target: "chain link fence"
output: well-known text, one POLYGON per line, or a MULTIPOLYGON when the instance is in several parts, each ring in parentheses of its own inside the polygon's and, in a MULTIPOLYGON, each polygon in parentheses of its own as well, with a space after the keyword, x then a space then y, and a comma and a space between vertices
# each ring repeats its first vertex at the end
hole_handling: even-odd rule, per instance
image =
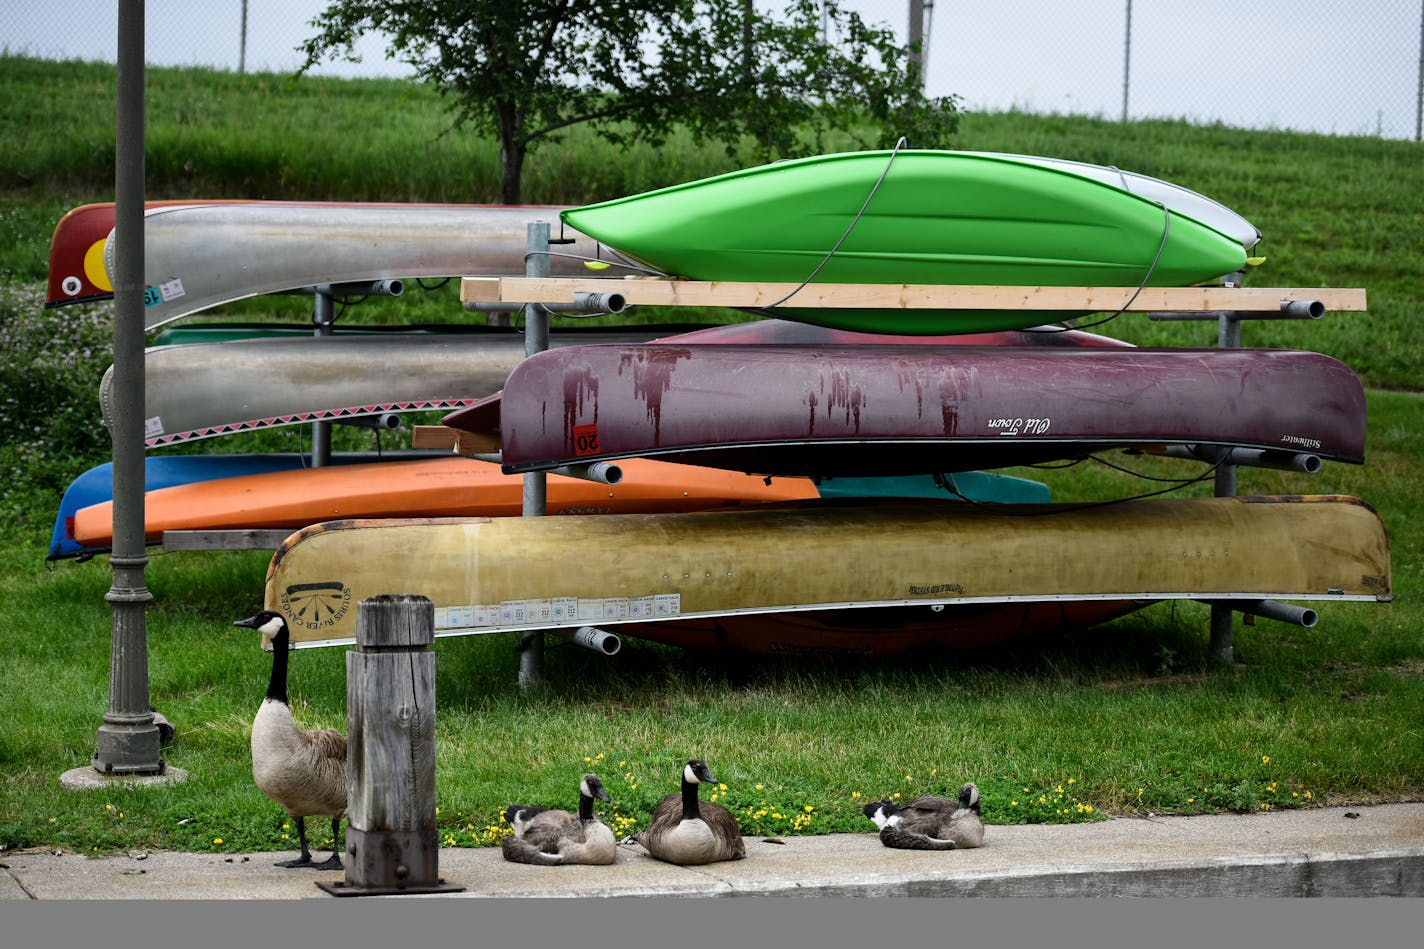
MULTIPOLYGON (((917 21, 925 38, 926 92, 934 96, 957 95, 966 110, 1086 115, 1115 119, 1169 118, 1255 129, 1277 129, 1419 140, 1424 84, 1424 0, 1371 0, 1357 5, 1315 0, 1195 0, 1192 4, 1162 0, 842 0, 843 5, 907 38, 917 21)), ((146 0, 147 58, 152 65, 197 65, 251 72, 293 72, 301 63, 298 44, 314 32, 309 22, 326 6, 323 0, 146 0)), ((14 54, 113 61, 116 5, 112 0, 0 0, 0 47, 14 54)), ((407 76, 410 68, 387 60, 380 37, 368 37, 359 47, 364 62, 323 64, 316 72, 336 76, 407 76)), ((760 10, 776 9, 779 0, 754 0, 760 10)))

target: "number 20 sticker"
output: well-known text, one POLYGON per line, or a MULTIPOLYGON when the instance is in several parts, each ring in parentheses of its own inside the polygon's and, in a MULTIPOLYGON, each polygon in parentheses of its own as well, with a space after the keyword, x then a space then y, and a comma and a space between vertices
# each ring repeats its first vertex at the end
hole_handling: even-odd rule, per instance
POLYGON ((573 432, 575 453, 579 457, 596 454, 600 449, 597 428, 596 424, 574 426, 573 432))

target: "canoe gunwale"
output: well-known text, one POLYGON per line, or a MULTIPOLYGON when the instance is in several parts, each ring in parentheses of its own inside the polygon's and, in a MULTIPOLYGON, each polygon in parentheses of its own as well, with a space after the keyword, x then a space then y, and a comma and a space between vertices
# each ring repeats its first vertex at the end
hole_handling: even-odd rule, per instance
MULTIPOLYGON (((686 464, 698 464, 697 456, 728 452, 805 448, 828 449, 838 448, 883 449, 904 446, 922 447, 940 445, 948 455, 962 447, 966 451, 988 445, 1025 448, 1027 454, 1041 454, 1040 461, 1014 462, 993 467, 1007 467, 1083 458, 1103 451, 1143 449, 1165 445, 1186 444, 1190 447, 1202 446, 1272 450, 1287 450, 1278 445, 1249 444, 1239 441, 1213 441, 1194 438, 1189 444, 1176 437, 1142 438, 1135 437, 1130 441, 1107 438, 1099 440, 1075 437, 1018 439, 1011 445, 1004 440, 985 437, 942 439, 885 438, 792 440, 745 442, 726 441, 702 446, 679 446, 665 449, 651 448, 614 453, 599 453, 597 461, 616 461, 636 457, 656 458, 668 455, 686 464), (1068 453, 1049 450, 1052 445, 1071 445, 1075 450, 1068 453), (1040 446, 1046 447, 1042 453, 1032 451, 1040 446)), ((574 465, 587 465, 591 459, 587 457, 569 456, 555 459, 501 465, 505 474, 526 474, 574 465)), ((1363 454, 1312 452, 1323 460, 1359 465, 1365 464, 1363 454)), ((982 455, 965 459, 963 466, 953 465, 943 467, 941 474, 988 467, 982 455)), ((750 470, 744 473, 778 477, 835 477, 778 470, 750 470)))
MULTIPOLYGON (((611 618, 595 621, 578 621, 555 625, 545 622, 528 622, 495 626, 435 627, 435 637, 447 637, 574 629, 589 625, 605 627, 743 616, 885 608, 1007 604, 1124 601, 1151 603, 1191 600, 1219 602, 1228 606, 1235 601, 1246 603, 1268 600, 1322 602, 1393 602, 1395 594, 1337 594, 1333 593, 1303 594, 1298 591, 1273 593, 1243 592, 1162 592, 1142 591, 1138 593, 1057 594, 881 600, 873 601, 838 601, 781 606, 685 612, 664 619, 643 617, 611 618)), ((318 640, 308 639, 292 642, 293 649, 353 644, 353 637, 318 640)))

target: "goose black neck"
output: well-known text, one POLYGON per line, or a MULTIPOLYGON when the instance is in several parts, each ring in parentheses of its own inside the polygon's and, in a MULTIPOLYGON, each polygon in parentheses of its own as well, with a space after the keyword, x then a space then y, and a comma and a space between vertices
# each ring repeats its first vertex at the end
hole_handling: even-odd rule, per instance
POLYGON ((287 635, 280 635, 272 640, 273 656, 273 661, 270 681, 266 695, 267 699, 278 701, 285 705, 289 704, 287 691, 289 640, 287 635))
POLYGON ((699 783, 688 781, 685 777, 682 783, 682 811, 683 819, 700 819, 699 798, 699 783))
POLYGON ((593 797, 589 795, 580 794, 578 815, 581 821, 588 821, 593 819, 593 797))

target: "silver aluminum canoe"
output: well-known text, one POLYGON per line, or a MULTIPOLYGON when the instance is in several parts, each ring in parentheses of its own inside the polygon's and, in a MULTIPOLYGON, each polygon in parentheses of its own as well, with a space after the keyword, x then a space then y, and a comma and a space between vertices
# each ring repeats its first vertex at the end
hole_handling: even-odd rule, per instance
MULTIPOLYGON (((148 295, 144 324, 150 329, 201 311, 248 297, 328 284, 397 279, 524 275, 528 224, 549 221, 553 237, 572 241, 552 247, 550 273, 564 276, 588 273, 579 257, 597 257, 595 241, 559 223, 557 206, 524 206, 262 202, 209 203, 148 207, 144 221, 144 277, 148 295)), ((104 263, 112 281, 115 243, 111 233, 104 247, 104 263)))
MULTIPOLYGON (((525 358, 525 338, 513 331, 244 339, 225 342, 151 347, 145 351, 145 445, 149 448, 263 428, 372 415, 465 407, 500 390, 510 371, 525 358)), ((555 348, 572 343, 644 341, 664 331, 666 327, 588 329, 551 334, 550 345, 555 348)), ((100 384, 100 402, 103 424, 111 429, 115 420, 114 370, 110 366, 100 384)))

